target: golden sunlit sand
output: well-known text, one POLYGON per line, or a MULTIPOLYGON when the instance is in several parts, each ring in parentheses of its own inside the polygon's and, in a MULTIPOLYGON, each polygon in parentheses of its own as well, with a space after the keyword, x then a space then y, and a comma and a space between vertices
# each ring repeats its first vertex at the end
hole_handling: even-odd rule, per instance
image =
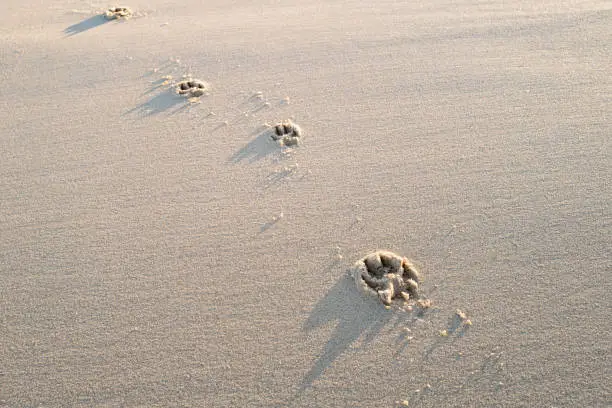
POLYGON ((0 407, 602 407, 610 405, 610 286, 611 256, 610 117, 612 5, 605 1, 440 1, 285 0, 135 1, 118 5, 76 0, 4 0, 0 22, 0 407))

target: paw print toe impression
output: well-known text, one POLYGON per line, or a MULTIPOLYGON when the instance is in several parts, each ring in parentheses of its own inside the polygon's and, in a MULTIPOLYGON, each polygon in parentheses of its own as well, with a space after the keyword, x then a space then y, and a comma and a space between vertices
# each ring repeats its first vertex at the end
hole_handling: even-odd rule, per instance
POLYGON ((194 80, 190 79, 179 82, 176 87, 176 91, 178 94, 190 97, 198 97, 203 95, 207 93, 208 89, 208 85, 204 82, 199 80, 194 80))

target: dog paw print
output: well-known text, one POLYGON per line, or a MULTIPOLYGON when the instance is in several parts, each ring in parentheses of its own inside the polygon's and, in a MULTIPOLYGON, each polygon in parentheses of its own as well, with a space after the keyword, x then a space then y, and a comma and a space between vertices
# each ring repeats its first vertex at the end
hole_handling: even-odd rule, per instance
POLYGON ((302 131, 300 127, 296 124, 289 120, 276 124, 274 127, 274 132, 272 135, 272 139, 279 142, 281 145, 288 146, 294 146, 299 144, 300 138, 302 135, 302 131))
POLYGON ((386 306, 390 306, 394 300, 399 300, 407 302, 411 299, 418 297, 418 292, 420 276, 413 264, 406 258, 389 251, 378 251, 368 255, 356 262, 353 268, 353 276, 359 289, 369 294, 377 296, 386 306))
POLYGON ((104 14, 104 16, 109 20, 120 19, 127 19, 131 17, 133 13, 132 12, 130 8, 126 7, 115 7, 107 10, 104 14))
POLYGON ((179 82, 176 86, 176 92, 181 95, 189 97, 199 97, 207 93, 209 87, 205 82, 198 80, 189 79, 179 82))

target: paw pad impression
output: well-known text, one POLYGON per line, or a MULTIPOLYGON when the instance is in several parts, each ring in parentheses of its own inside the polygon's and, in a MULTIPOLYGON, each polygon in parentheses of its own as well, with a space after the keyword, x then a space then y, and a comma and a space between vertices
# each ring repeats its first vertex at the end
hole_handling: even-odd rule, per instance
POLYGON ((176 86, 176 92, 181 95, 184 95, 190 97, 198 97, 203 95, 207 92, 209 87, 205 82, 198 80, 189 79, 179 82, 176 86))
POLYGON ((412 263, 406 258, 389 251, 376 251, 357 261, 352 269, 352 273, 358 288, 366 293, 371 294, 376 296, 387 306, 391 305, 394 300, 402 300, 405 302, 418 296, 418 287, 420 279, 420 275, 412 263))
POLYGON ((291 146, 298 145, 302 135, 302 131, 300 127, 296 124, 288 120, 283 122, 279 123, 274 126, 274 132, 272 135, 272 139, 281 143, 281 145, 287 146, 291 146))

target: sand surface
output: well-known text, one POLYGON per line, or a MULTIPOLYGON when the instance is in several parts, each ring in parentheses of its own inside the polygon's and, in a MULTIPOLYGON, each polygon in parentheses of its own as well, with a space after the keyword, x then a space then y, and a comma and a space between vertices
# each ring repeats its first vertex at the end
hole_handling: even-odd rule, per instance
POLYGON ((108 22, 98 15, 113 4, 71 0, 48 1, 4 0, 0 23, 0 407, 394 407, 402 400, 419 407, 604 407, 612 405, 611 198, 612 3, 608 1, 372 1, 342 0, 130 1, 134 19, 108 22), (387 249, 412 259, 425 279, 421 287, 434 304, 423 313, 398 312, 360 294, 345 272, 354 261, 377 249, 387 249), (304 134, 300 147, 282 152, 261 126, 289 119, 300 125, 304 134), (196 104, 172 93, 164 77, 180 80, 186 73, 211 85, 196 104), (461 309, 474 323, 468 328, 456 324, 455 309, 461 309))

